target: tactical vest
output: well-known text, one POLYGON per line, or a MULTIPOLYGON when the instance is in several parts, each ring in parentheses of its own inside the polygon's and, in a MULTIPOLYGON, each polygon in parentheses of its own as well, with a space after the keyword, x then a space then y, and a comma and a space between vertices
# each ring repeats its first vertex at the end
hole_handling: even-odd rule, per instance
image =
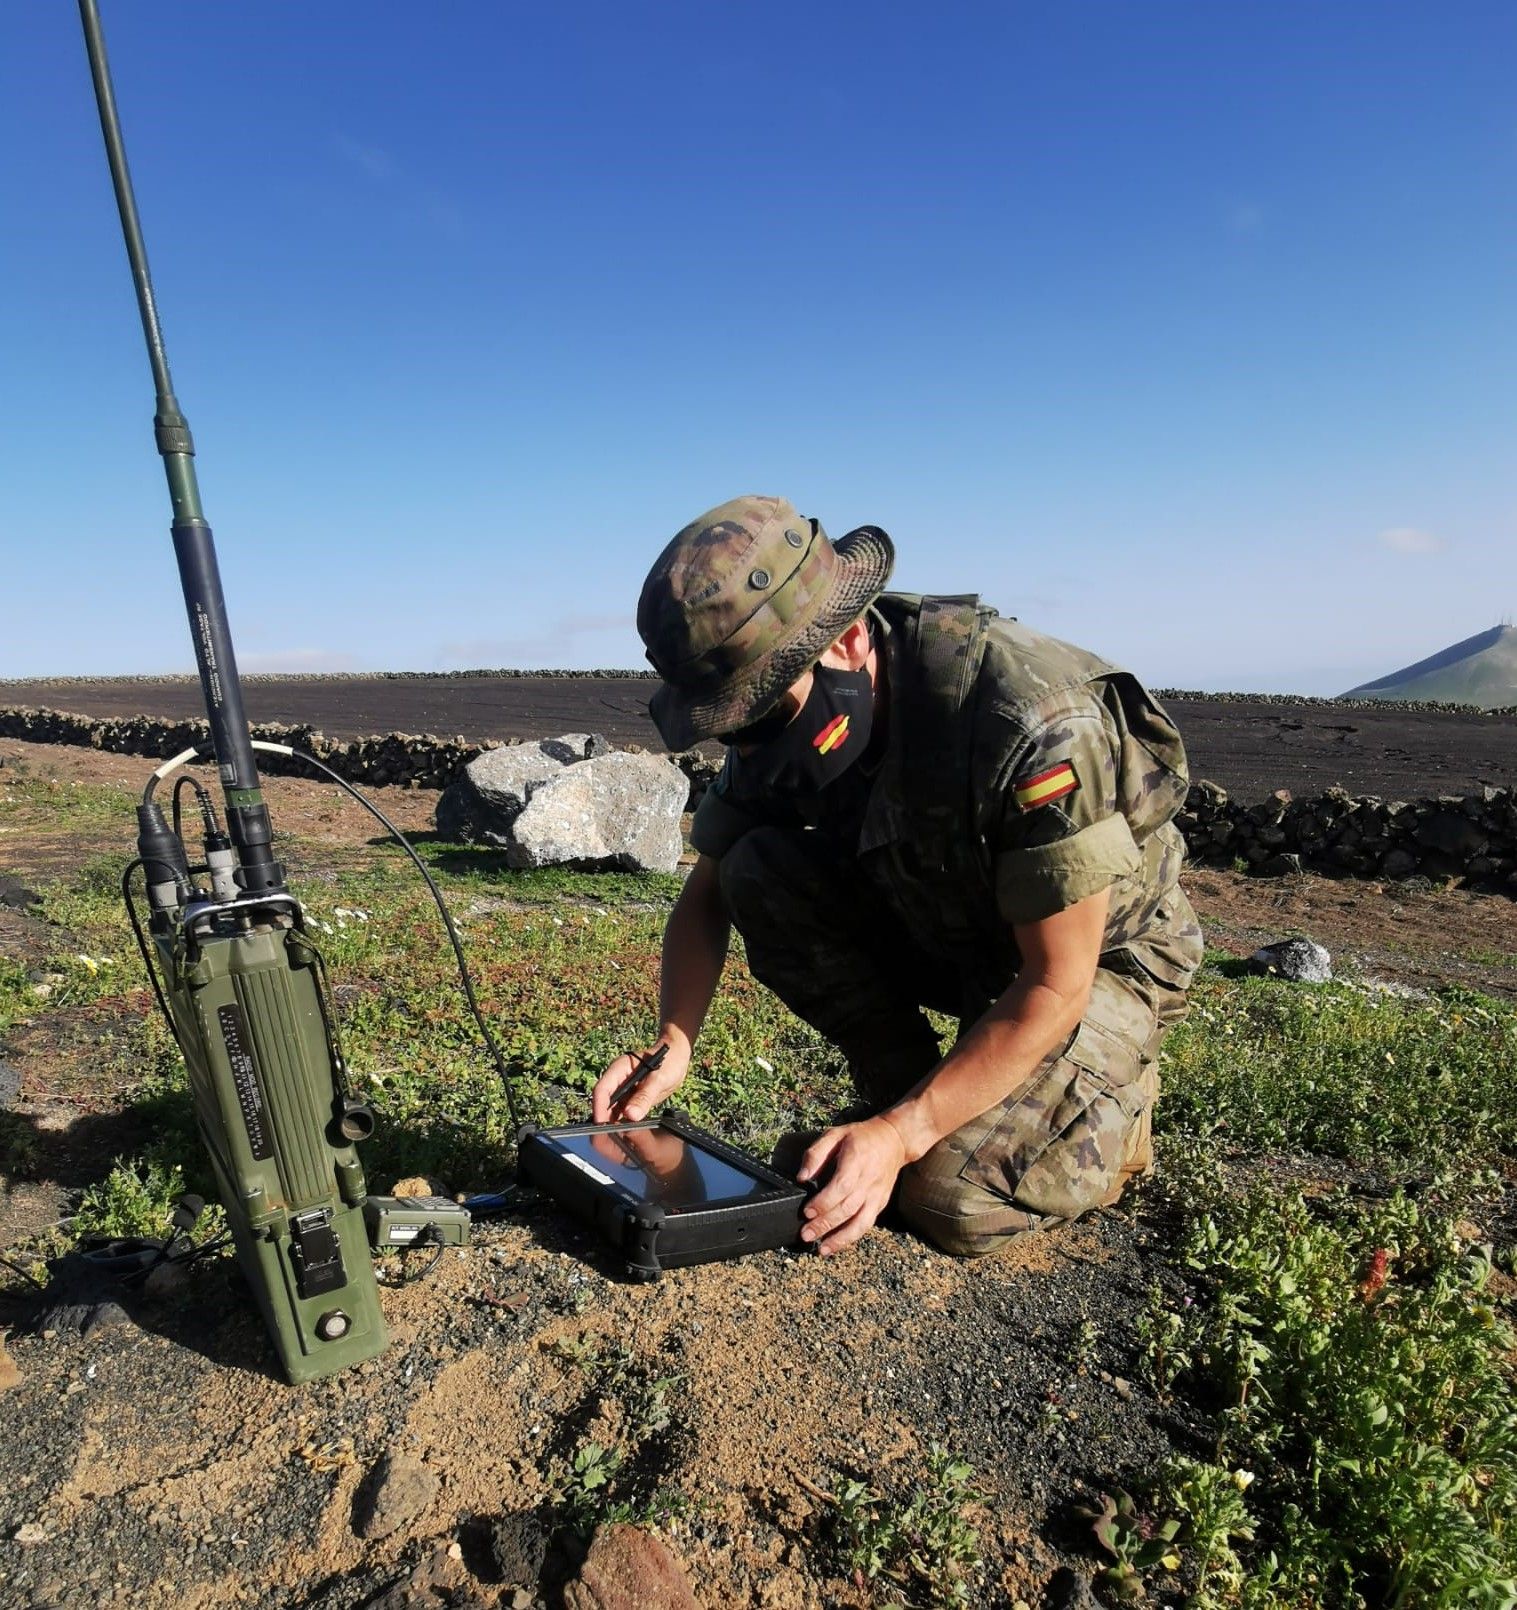
POLYGON ((891 664, 908 668, 903 686, 891 685, 891 725, 899 734, 899 770, 886 818, 860 840, 860 864, 920 945, 964 974, 967 989, 966 1012, 994 998, 1021 963, 1010 929, 997 915, 990 850, 978 829, 972 765, 973 700, 984 658, 987 628, 998 612, 972 595, 924 597, 888 594, 876 607, 905 641, 891 664))
MULTIPOLYGON (((988 1004, 1022 965, 1010 926, 999 910, 995 892, 995 848, 986 840, 986 802, 1008 782, 1002 771, 1009 756, 999 750, 976 753, 976 734, 984 735, 975 700, 986 688, 985 655, 996 611, 972 596, 924 597, 885 595, 876 606, 902 643, 892 656, 891 717, 898 753, 872 799, 859 842, 859 864, 920 944, 964 975, 971 996, 988 1004)), ((1121 965, 1121 954, 1148 937, 1164 947, 1155 927, 1173 926, 1165 907, 1182 908, 1171 897, 1184 846, 1171 821, 1186 795, 1183 749, 1166 717, 1131 675, 1084 650, 1061 643, 1052 669, 1093 692, 1113 686, 1125 720, 1153 719, 1142 735, 1176 767, 1146 802, 1127 802, 1142 858, 1138 872, 1114 886, 1102 964, 1121 965), (1166 732, 1175 752, 1163 748, 1166 732)), ((1132 774, 1118 773, 1122 787, 1138 787, 1145 760, 1141 749, 1125 752, 1135 733, 1124 727, 1124 757, 1133 764, 1132 774)))

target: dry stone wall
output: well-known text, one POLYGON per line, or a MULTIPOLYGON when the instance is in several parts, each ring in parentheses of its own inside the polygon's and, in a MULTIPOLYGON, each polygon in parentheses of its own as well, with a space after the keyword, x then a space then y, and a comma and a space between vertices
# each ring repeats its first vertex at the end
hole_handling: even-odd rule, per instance
POLYGON ((1350 795, 1340 789, 1297 801, 1284 789, 1255 804, 1234 803, 1220 786, 1204 781, 1193 786, 1178 822, 1193 859, 1218 865, 1239 861, 1268 876, 1308 869, 1364 877, 1396 879, 1419 875, 1438 880, 1457 879, 1517 895, 1517 790, 1486 788, 1479 794, 1404 801, 1350 795))
MULTIPOLYGON (((1404 801, 1352 796, 1341 790, 1297 800, 1284 790, 1252 805, 1234 801, 1217 785, 1203 780, 1193 786, 1178 822, 1194 860, 1223 866, 1237 862, 1268 876, 1305 869, 1359 877, 1457 879, 1517 896, 1517 790, 1486 788, 1478 795, 1404 801)), ((255 725, 254 736, 309 751, 353 784, 446 788, 478 754, 500 745, 471 743, 463 739, 395 733, 342 742, 308 726, 255 725)), ((140 716, 110 720, 42 709, 0 706, 0 735, 32 742, 65 744, 162 759, 207 739, 206 724, 140 716)), ((670 757, 690 780, 692 808, 717 774, 713 757, 693 751, 670 757)), ((258 763, 270 774, 312 775, 301 763, 265 754, 258 763)))
MULTIPOLYGON (((333 740, 310 726, 269 723, 252 725, 253 736, 308 752, 355 785, 392 785, 444 789, 481 753, 504 745, 422 734, 390 733, 347 741, 333 740)), ((0 707, 0 736, 32 742, 60 744, 163 759, 209 739, 205 721, 176 721, 153 717, 102 718, 30 707, 0 707)), ((669 757, 691 781, 693 801, 716 776, 717 763, 697 750, 669 757)), ((259 768, 272 775, 314 775, 312 768, 281 756, 259 755, 259 768)), ((640 746, 626 745, 628 752, 642 752, 640 746)))

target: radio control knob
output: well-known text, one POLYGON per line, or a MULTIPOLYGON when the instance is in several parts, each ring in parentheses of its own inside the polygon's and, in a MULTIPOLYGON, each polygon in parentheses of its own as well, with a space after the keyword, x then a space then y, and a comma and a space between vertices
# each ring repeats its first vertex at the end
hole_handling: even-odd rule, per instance
POLYGON ((323 1340, 328 1341, 338 1340, 348 1333, 352 1323, 349 1316, 340 1310, 332 1310, 323 1314, 317 1319, 315 1327, 317 1335, 323 1340))

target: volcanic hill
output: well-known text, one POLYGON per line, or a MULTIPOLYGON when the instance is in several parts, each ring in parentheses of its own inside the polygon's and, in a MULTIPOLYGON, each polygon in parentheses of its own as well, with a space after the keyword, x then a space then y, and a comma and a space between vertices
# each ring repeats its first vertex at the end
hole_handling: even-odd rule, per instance
POLYGON ((1489 710, 1517 705, 1517 626, 1502 623, 1391 674, 1349 690, 1343 697, 1464 703, 1489 710))

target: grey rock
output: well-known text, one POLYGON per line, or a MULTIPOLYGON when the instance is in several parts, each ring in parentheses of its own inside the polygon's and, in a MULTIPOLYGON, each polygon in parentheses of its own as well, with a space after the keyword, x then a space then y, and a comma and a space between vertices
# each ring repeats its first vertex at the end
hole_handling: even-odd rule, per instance
POLYGON ((1489 836, 1481 826, 1457 808, 1450 808, 1446 801, 1443 808, 1435 811, 1417 824, 1415 835, 1417 841, 1431 849, 1460 860, 1483 853, 1489 845, 1489 836))
POLYGON ((7 873, 0 873, 0 905, 20 911, 26 911, 40 902, 40 896, 35 892, 7 873))
POLYGON ((512 826, 538 788, 571 766, 614 753, 608 741, 600 734, 570 733, 532 743, 510 744, 486 750, 473 759, 443 792, 434 813, 436 829, 443 838, 508 848, 512 842, 512 826))
POLYGON ((1260 876, 1270 878, 1300 875, 1303 871, 1302 857, 1294 853, 1282 853, 1270 857, 1259 865, 1258 872, 1260 876))
POLYGON ((1261 947, 1249 958, 1251 970, 1257 973, 1273 975, 1294 982, 1318 983, 1331 981, 1333 977, 1330 954, 1321 946, 1310 940, 1302 938, 1291 938, 1261 947))
POLYGON ((454 842, 481 843, 496 842, 489 836, 493 833, 491 813, 464 775, 460 774, 443 791, 434 810, 434 825, 440 837, 454 842))
POLYGON ((656 756, 614 753, 569 766, 534 788, 529 802, 513 822, 507 854, 511 866, 528 867, 564 864, 585 868, 672 872, 683 849, 680 823, 689 783, 679 769, 656 756))
POLYGON ((552 1541, 551 1528, 535 1510, 508 1512, 496 1519, 491 1529, 491 1545, 497 1571, 502 1582, 522 1585, 536 1583, 542 1575, 552 1541))
POLYGON ((1278 790, 1265 800, 1247 808, 1246 815, 1248 819, 1259 825, 1275 826, 1282 820, 1292 802, 1292 796, 1288 790, 1278 790))
POLYGON ((0 1107, 8 1107, 19 1097, 21 1088, 21 1076, 19 1071, 8 1062, 0 1061, 0 1107))
POLYGON ((1046 1610, 1101 1610, 1101 1605, 1092 1592, 1090 1581, 1086 1576, 1067 1567, 1059 1569, 1049 1581, 1045 1590, 1045 1600, 1046 1610))
POLYGON ((21 1328, 33 1334, 85 1337, 130 1323, 132 1317, 122 1305, 121 1267, 77 1250, 49 1263, 49 1284, 33 1298, 34 1308, 21 1328))
POLYGON ((1415 871, 1417 863, 1415 855, 1403 848, 1397 848, 1390 851, 1385 857, 1381 867, 1382 874, 1390 878, 1400 878, 1408 876, 1415 871))
POLYGON ((435 1500, 439 1487, 438 1476, 419 1461, 408 1454, 386 1453, 377 1463, 359 1490, 354 1503, 353 1526, 358 1536, 371 1541, 386 1537, 419 1517, 435 1500))
MULTIPOLYGON (((481 801, 507 825, 527 804, 534 789, 573 762, 564 756, 571 753, 568 740, 549 739, 536 744, 509 745, 485 752, 465 768, 465 776, 481 801), (555 754, 549 748, 561 746, 562 752, 555 754)), ((574 753, 573 760, 584 758, 574 753)))

